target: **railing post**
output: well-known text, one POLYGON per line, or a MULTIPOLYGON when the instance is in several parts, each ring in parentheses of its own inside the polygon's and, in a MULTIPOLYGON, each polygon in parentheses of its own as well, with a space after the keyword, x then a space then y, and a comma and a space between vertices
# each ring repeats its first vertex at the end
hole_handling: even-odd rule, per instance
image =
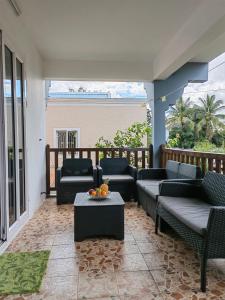
POLYGON ((149 146, 149 168, 153 168, 153 146, 151 143, 149 146))
POLYGON ((160 148, 160 167, 163 168, 164 168, 165 161, 164 152, 165 145, 161 145, 160 148))
POLYGON ((50 194, 50 146, 48 143, 46 146, 46 196, 49 196, 50 194))

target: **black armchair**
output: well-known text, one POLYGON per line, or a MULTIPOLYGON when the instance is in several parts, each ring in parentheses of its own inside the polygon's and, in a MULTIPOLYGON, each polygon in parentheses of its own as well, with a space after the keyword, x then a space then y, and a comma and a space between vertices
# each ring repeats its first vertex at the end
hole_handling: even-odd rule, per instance
POLYGON ((109 179, 109 187, 110 191, 118 191, 121 195, 125 201, 128 201, 136 198, 136 185, 137 171, 136 167, 130 166, 126 158, 105 158, 100 161, 100 166, 97 166, 98 172, 99 184, 103 183, 104 180, 109 179))
POLYGON ((97 169, 92 166, 92 159, 78 159, 67 159, 63 161, 63 166, 57 169, 56 187, 57 193, 57 204, 73 203, 75 199, 76 192, 85 192, 92 188, 96 187, 98 183, 97 178, 97 169))

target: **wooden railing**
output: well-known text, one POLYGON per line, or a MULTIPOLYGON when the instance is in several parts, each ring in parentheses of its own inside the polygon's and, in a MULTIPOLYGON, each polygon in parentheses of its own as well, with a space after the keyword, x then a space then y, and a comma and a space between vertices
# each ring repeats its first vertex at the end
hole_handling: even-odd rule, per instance
POLYGON ((150 147, 142 148, 70 148, 50 148, 49 144, 46 147, 46 191, 47 195, 50 195, 50 192, 56 190, 55 181, 56 183, 56 172, 57 168, 62 166, 63 160, 67 158, 91 158, 94 166, 98 165, 101 158, 112 157, 126 157, 131 165, 141 168, 152 167, 153 163, 152 161, 153 155, 152 156, 153 151, 152 144, 150 147))
POLYGON ((173 160, 177 161, 196 165, 200 167, 202 171, 203 175, 208 171, 216 171, 214 172, 225 174, 225 154, 219 153, 205 152, 201 152, 189 150, 173 148, 165 148, 165 145, 161 145, 161 167, 165 167, 167 160, 173 160))

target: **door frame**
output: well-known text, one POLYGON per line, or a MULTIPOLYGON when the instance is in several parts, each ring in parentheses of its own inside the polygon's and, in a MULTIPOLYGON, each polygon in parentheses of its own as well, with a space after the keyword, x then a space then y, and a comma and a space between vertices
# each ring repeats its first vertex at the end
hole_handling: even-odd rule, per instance
MULTIPOLYGON (((12 240, 26 222, 29 216, 29 203, 27 195, 28 195, 28 187, 27 164, 27 159, 26 128, 26 112, 27 108, 26 89, 27 89, 26 82, 27 82, 26 78, 25 65, 23 60, 19 53, 3 31, 1 31, 2 35, 1 53, 1 58, 3 66, 2 83, 3 91, 3 96, 4 122, 4 146, 3 144, 4 152, 4 169, 5 175, 3 176, 4 180, 4 185, 3 185, 5 197, 5 214, 6 230, 5 239, 8 243, 12 240), (13 95, 14 107, 15 147, 16 171, 16 221, 9 228, 9 210, 8 179, 8 170, 7 163, 8 159, 7 142, 7 123, 6 104, 4 96, 4 90, 5 68, 5 45, 12 52, 13 70, 13 95), (24 120, 24 151, 25 177, 24 175, 25 183, 25 201, 26 209, 24 213, 20 216, 20 205, 19 180, 18 139, 18 129, 17 118, 18 114, 17 110, 16 85, 16 58, 22 65, 22 80, 23 88, 24 120)), ((0 247, 4 250, 4 244, 3 247, 0 247)))

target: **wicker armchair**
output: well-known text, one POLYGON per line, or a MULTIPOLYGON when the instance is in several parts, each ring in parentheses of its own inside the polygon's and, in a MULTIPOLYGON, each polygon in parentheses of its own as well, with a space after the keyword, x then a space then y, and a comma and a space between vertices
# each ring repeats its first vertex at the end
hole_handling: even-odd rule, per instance
POLYGON ((99 184, 101 184, 105 179, 109 179, 109 187, 111 191, 115 191, 119 192, 125 201, 128 201, 136 198, 136 183, 137 171, 136 167, 130 166, 126 158, 105 158, 100 160, 100 166, 97 166, 98 172, 99 184))
POLYGON ((211 172, 208 172, 202 181, 198 184, 183 183, 163 182, 160 187, 160 194, 158 198, 158 202, 156 214, 156 221, 155 228, 157 234, 159 224, 161 220, 167 223, 171 227, 189 244, 198 252, 201 262, 201 288, 202 292, 206 292, 206 276, 207 260, 214 258, 225 258, 225 175, 211 172))
POLYGON ((97 179, 97 169, 92 166, 92 159, 78 159, 68 159, 64 160, 62 168, 57 169, 56 187, 57 193, 57 204, 74 203, 76 193, 81 192, 87 192, 91 188, 95 188, 98 182, 97 179))

